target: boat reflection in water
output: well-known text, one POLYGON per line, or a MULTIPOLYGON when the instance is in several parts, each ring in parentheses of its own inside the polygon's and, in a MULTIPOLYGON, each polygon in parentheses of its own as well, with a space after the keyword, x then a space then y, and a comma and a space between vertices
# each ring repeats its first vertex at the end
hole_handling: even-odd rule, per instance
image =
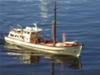
POLYGON ((17 56, 17 57, 20 61, 21 63, 26 64, 33 64, 38 63, 41 55, 40 53, 34 52, 30 50, 27 50, 24 48, 19 47, 14 45, 10 45, 6 44, 5 46, 7 49, 7 54, 17 56))
POLYGON ((28 64, 34 64, 39 63, 41 58, 49 60, 50 70, 51 75, 54 75, 55 71, 56 64, 60 64, 62 73, 63 73, 66 66, 66 64, 68 68, 77 69, 81 69, 82 67, 81 63, 80 62, 80 58, 78 58, 70 56, 59 56, 45 53, 41 52, 38 52, 34 51, 34 52, 30 50, 26 50, 25 48, 21 48, 16 46, 9 45, 5 45, 5 46, 7 49, 8 50, 8 54, 12 55, 10 54, 14 55, 12 54, 18 55, 18 57, 21 62, 21 63, 28 64))
POLYGON ((79 58, 77 58, 70 56, 55 56, 54 58, 53 56, 53 61, 56 63, 63 64, 67 65, 69 68, 80 69, 81 69, 82 66, 80 62, 79 58))

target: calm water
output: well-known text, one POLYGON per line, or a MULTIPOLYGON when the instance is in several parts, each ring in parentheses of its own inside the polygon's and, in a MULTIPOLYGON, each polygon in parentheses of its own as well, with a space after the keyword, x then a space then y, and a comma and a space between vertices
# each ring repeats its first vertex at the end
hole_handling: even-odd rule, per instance
POLYGON ((75 61, 70 61, 68 57, 64 58, 65 57, 59 57, 50 55, 41 53, 33 52, 26 49, 23 49, 12 46, 8 46, 4 44, 4 40, 3 39, 4 35, 7 35, 7 33, 9 30, 11 26, 16 26, 14 25, 19 24, 24 27, 28 25, 28 26, 32 26, 32 22, 33 24, 35 22, 39 24, 39 27, 44 27, 42 28, 47 29, 45 33, 50 37, 50 27, 52 16, 52 1, 48 1, 49 4, 48 5, 49 10, 47 11, 48 13, 48 17, 44 19, 41 15, 42 13, 43 15, 43 11, 41 11, 42 7, 41 9, 42 0, 8 0, 10 1, 4 0, 0 0, 0 75, 50 75, 51 73, 55 72, 54 75, 95 75, 93 74, 99 75, 100 71, 100 43, 100 19, 99 14, 100 16, 100 0, 57 0, 57 22, 58 26, 57 29, 59 34, 57 36, 59 41, 61 41, 61 36, 62 32, 66 32, 68 41, 69 40, 77 40, 84 43, 85 45, 85 47, 82 52, 81 55, 80 59, 74 60, 75 61), (53 65, 55 66, 55 70, 54 71, 53 69, 53 65), (55 62, 55 64, 52 63, 55 62), (63 63, 64 61, 64 65, 63 63))

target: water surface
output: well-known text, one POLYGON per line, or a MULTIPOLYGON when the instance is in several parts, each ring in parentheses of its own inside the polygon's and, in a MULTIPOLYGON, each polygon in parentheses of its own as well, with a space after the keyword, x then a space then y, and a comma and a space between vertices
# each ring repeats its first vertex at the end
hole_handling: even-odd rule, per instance
MULTIPOLYGON (((100 67, 100 43, 99 37, 100 38, 99 31, 100 33, 100 16, 99 18, 100 12, 100 1, 98 0, 57 0, 57 32, 60 34, 57 34, 58 40, 60 41, 63 39, 61 38, 62 32, 66 32, 68 41, 69 40, 77 40, 84 43, 85 45, 85 46, 81 54, 80 61, 79 63, 81 63, 81 67, 77 69, 76 68, 71 65, 73 65, 71 62, 69 63, 64 64, 64 72, 62 73, 63 70, 61 70, 61 64, 55 64, 55 75, 62 75, 60 74, 67 75, 95 75, 93 74, 99 75, 100 67)), ((32 64, 30 61, 30 53, 23 53, 25 51, 22 51, 22 53, 16 51, 17 50, 13 51, 5 47, 4 41, 3 38, 7 34, 11 27, 16 25, 19 24, 23 27, 27 26, 32 26, 32 22, 33 24, 35 22, 39 24, 38 26, 48 30, 48 31, 44 33, 47 34, 49 38, 51 33, 50 31, 51 27, 52 15, 53 17, 52 8, 52 1, 49 1, 49 5, 48 7, 52 10, 48 10, 49 15, 47 19, 43 18, 41 15, 42 11, 41 10, 40 4, 41 6, 41 1, 39 0, 9 0, 11 1, 4 0, 0 0, 0 74, 7 75, 49 75, 51 72, 50 68, 52 67, 51 65, 52 61, 49 57, 43 56, 37 57, 36 59, 41 59, 36 62, 32 64), (22 58, 23 60, 25 62, 22 62, 22 58), (23 57, 21 56, 26 55, 23 57)), ((58 58, 53 59, 53 61, 60 58, 56 57, 58 58)), ((68 61, 66 62, 70 61, 66 59, 68 61)))

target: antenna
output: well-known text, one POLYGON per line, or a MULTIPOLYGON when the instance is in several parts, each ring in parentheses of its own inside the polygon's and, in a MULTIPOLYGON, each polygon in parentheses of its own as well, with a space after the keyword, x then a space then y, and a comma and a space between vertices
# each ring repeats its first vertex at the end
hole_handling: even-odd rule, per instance
POLYGON ((33 23, 33 24, 35 27, 36 32, 38 28, 37 27, 37 23, 33 23))

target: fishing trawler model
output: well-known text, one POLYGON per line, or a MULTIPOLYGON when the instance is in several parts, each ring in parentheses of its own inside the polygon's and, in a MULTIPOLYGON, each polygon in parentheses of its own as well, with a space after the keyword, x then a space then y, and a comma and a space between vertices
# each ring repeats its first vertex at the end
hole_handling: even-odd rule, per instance
POLYGON ((55 10, 54 16, 54 20, 52 26, 52 40, 49 40, 45 39, 42 35, 41 37, 41 32, 43 32, 43 29, 38 27, 37 28, 37 24, 34 24, 34 27, 17 28, 12 28, 7 37, 6 35, 5 38, 4 38, 7 43, 12 44, 23 47, 30 49, 44 52, 51 53, 57 55, 68 55, 78 57, 80 56, 82 48, 82 44, 80 42, 72 41, 66 41, 65 38, 66 40, 65 35, 65 33, 63 33, 63 37, 62 35, 63 41, 61 42, 59 42, 55 39, 57 38, 56 35, 56 0, 55 3, 55 7, 54 12, 55 10))

